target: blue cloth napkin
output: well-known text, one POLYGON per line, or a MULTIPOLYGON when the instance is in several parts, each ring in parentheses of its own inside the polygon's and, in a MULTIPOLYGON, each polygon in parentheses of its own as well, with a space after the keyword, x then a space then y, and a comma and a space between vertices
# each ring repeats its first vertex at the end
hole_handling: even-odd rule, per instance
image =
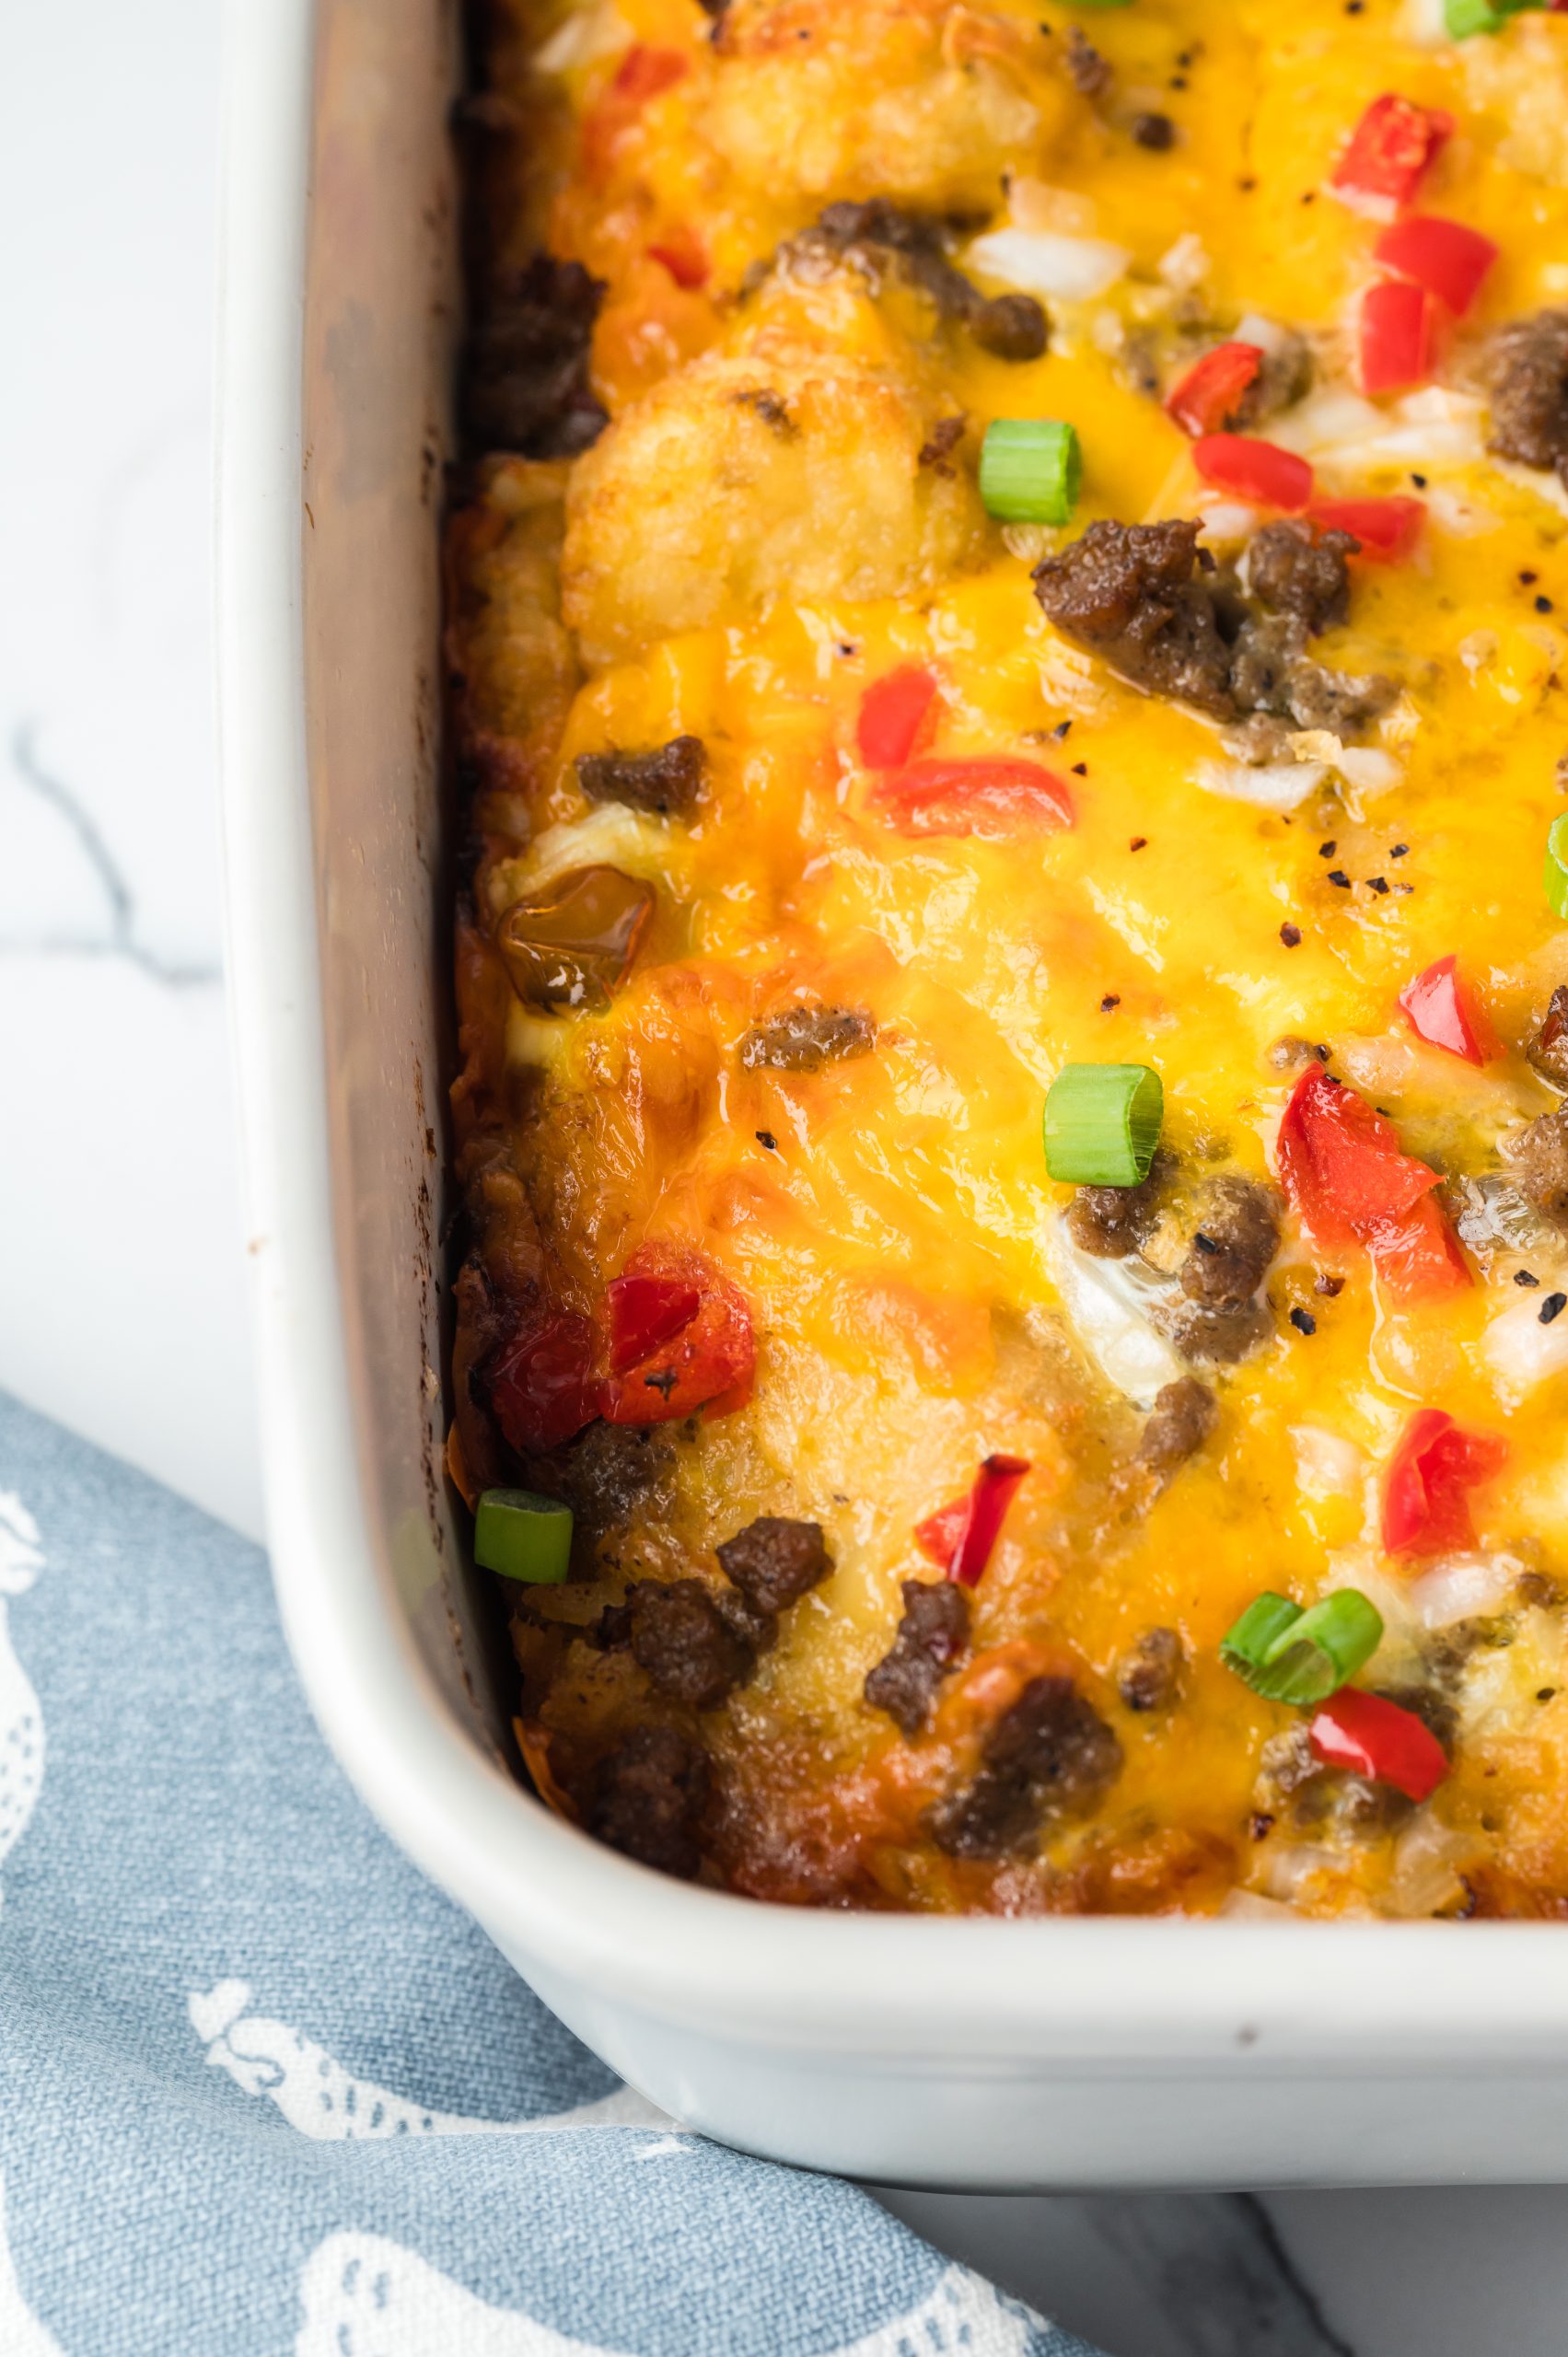
POLYGON ((134 1473, 0 1396, 0 2352, 10 2357, 1094 2357, 1082 2344, 934 2252, 852 2186, 743 2157, 681 2131, 629 2092, 545 2010, 479 1931, 394 1851, 346 1785, 308 1718, 282 1642, 261 1551, 134 1473))

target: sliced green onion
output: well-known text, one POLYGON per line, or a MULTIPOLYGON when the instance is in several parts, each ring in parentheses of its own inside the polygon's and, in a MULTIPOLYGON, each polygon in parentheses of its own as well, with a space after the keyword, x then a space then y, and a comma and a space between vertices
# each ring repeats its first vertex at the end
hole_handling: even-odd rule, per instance
POLYGON ((520 1489, 494 1489, 482 1492, 477 1507, 474 1549, 477 1563, 507 1578, 535 1584, 559 1584, 567 1577, 573 1527, 572 1509, 555 1500, 520 1489))
POLYGON ((1457 41, 1480 33, 1496 31, 1503 20, 1489 0, 1445 0, 1445 25, 1449 37, 1457 41))
POLYGON ((1338 1590, 1305 1611, 1288 1599, 1268 1591, 1254 1601, 1221 1642, 1221 1658, 1227 1666, 1264 1698, 1303 1707, 1326 1700, 1361 1669, 1381 1643, 1384 1624, 1375 1607, 1360 1591, 1338 1590))
POLYGON ((1516 14, 1538 10, 1545 5, 1545 0, 1445 0, 1445 28, 1452 39, 1461 40, 1478 33, 1493 33, 1500 30, 1507 18, 1516 14))
POLYGON ((1163 1086, 1158 1073, 1145 1065, 1072 1063, 1063 1066, 1048 1092, 1044 1110, 1044 1147, 1048 1172, 1052 1178, 1078 1185, 1133 1186, 1147 1177, 1159 1137, 1163 1115, 1163 1086))
POLYGON ((1568 812, 1553 820, 1548 833, 1544 874, 1545 895, 1554 913, 1561 919, 1568 920, 1568 812))
POLYGON ((982 504, 990 515, 1005 522, 1063 524, 1069 519, 1077 498, 1081 477, 1081 457, 1076 431, 1069 422, 1044 419, 998 419, 987 426, 978 476, 982 504))
POLYGON ((1304 1617, 1304 1608, 1288 1598, 1268 1590, 1257 1596, 1221 1641, 1220 1654, 1225 1665, 1243 1676, 1262 1664, 1272 1643, 1304 1617))

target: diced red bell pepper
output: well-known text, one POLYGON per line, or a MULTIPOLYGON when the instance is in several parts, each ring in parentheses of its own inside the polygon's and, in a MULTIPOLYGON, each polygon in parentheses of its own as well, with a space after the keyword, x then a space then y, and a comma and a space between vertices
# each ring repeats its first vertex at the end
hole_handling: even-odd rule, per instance
POLYGON ((1432 963, 1400 993, 1399 1003, 1420 1037, 1477 1066, 1484 1065, 1499 1052, 1498 1042, 1488 1020, 1457 973, 1457 957, 1451 954, 1432 963))
POLYGON ((1005 837, 1031 825, 1071 826, 1074 815, 1071 794, 1063 780, 1040 764, 1024 759, 928 759, 884 774, 873 789, 870 800, 899 833, 912 836, 934 835, 1005 837))
POLYGON ((1388 496, 1342 500, 1319 499, 1313 502, 1310 511, 1311 519, 1323 528, 1335 528, 1351 533, 1361 544, 1360 552, 1370 561, 1396 562, 1412 553, 1425 525, 1426 510, 1423 502, 1401 493, 1388 496))
POLYGON ((916 1527, 915 1538, 927 1556, 943 1568, 948 1579, 969 1587, 977 1585, 987 1566, 1012 1499, 1031 1467, 1031 1461, 995 1453, 981 1462, 968 1497, 949 1503, 916 1527))
POLYGON ((1192 457, 1197 471, 1205 482, 1241 500, 1291 513, 1305 511, 1313 495, 1313 470, 1307 460, 1264 439, 1214 432, 1202 436, 1193 444, 1192 457))
POLYGON ((571 1438, 601 1413, 601 1387, 593 1370, 598 1339, 592 1322, 575 1312, 543 1312, 500 1349, 488 1369, 489 1403, 505 1439, 513 1448, 526 1455, 547 1451, 571 1438))
POLYGON ((1469 1283, 1469 1271, 1438 1206, 1427 1201, 1438 1174, 1403 1152, 1392 1125, 1353 1089, 1336 1083, 1315 1062, 1298 1081, 1282 1118, 1277 1152, 1279 1173, 1288 1199, 1317 1244, 1330 1249, 1355 1242, 1368 1249, 1378 1275, 1398 1298, 1409 1299, 1469 1283))
POLYGON ((1402 1151, 1392 1125, 1353 1089, 1334 1081, 1315 1062, 1302 1074, 1286 1107, 1279 1134, 1279 1170, 1288 1197, 1318 1243, 1332 1246, 1357 1240, 1378 1221, 1400 1216, 1438 1183, 1435 1172, 1402 1151))
POLYGON ((935 717, 936 679, 926 668, 905 665, 872 682, 864 694, 857 721, 857 747, 862 762, 873 770, 899 769, 910 761, 919 744, 929 737, 935 717))
POLYGON ((1260 346, 1233 340, 1212 348, 1182 377, 1165 401, 1166 412, 1189 434, 1197 437, 1221 430, 1257 376, 1264 356, 1260 346))
POLYGON ((1434 348, 1433 301, 1423 286, 1405 280, 1388 280, 1367 289, 1361 301, 1359 326, 1359 372, 1362 389, 1370 395, 1404 391, 1424 381, 1431 375, 1434 348))
POLYGON ((1409 203, 1430 164, 1454 130, 1454 118, 1443 110, 1426 109, 1397 94, 1385 94, 1368 105, 1330 177, 1330 188, 1348 202, 1373 200, 1398 206, 1409 203))
POLYGON ((1389 1555, 1430 1556, 1473 1548, 1476 1538, 1468 1500, 1469 1490, 1496 1475, 1507 1458, 1507 1444, 1499 1436, 1464 1431, 1446 1411, 1426 1408, 1411 1416, 1391 1457, 1385 1481, 1381 1523, 1382 1548, 1389 1555))
POLYGON ((1442 1747, 1420 1716, 1383 1698, 1359 1689, 1345 1688, 1316 1709, 1307 1729, 1311 1752, 1321 1763, 1390 1784, 1416 1804, 1425 1801, 1447 1777, 1450 1764, 1442 1747))
POLYGON ((1455 317, 1461 317, 1470 308, 1499 250, 1493 241, 1464 224, 1435 216, 1412 216, 1391 225, 1381 233, 1374 245, 1374 258, 1383 266, 1417 284, 1437 297, 1455 317))
POLYGON ((696 1290, 700 1301, 691 1318, 635 1362, 615 1371, 606 1387, 602 1414, 611 1422, 637 1426, 680 1420, 702 1407, 711 1415, 726 1413, 745 1405, 750 1397, 754 1367, 754 1341, 750 1310, 741 1292, 701 1254, 684 1246, 648 1243, 628 1260, 622 1279, 651 1279, 696 1290))
POLYGON ((646 248, 649 258, 660 263, 678 285, 688 292, 702 288, 709 277, 711 266, 707 253, 693 231, 683 226, 678 225, 662 232, 658 239, 646 248))
POLYGON ((609 1363, 611 1375, 621 1375, 645 1359, 684 1329, 695 1317, 703 1300, 699 1287, 688 1280, 646 1274, 623 1274, 611 1281, 606 1290, 605 1311, 609 1340, 609 1363))
POLYGON ((970 1496, 967 1494, 938 1509, 916 1526, 914 1537, 923 1552, 946 1573, 949 1572, 970 1518, 970 1496))
POLYGON ((624 55, 609 87, 611 95, 632 106, 640 106, 682 79, 690 69, 689 60, 679 52, 635 42, 624 55))
POLYGON ((607 171, 622 134, 633 124, 645 105, 680 80, 690 70, 688 59, 679 52, 634 42, 621 60, 618 69, 584 117, 581 135, 584 162, 591 177, 600 177, 607 171))
POLYGON ((1376 1224, 1364 1238, 1376 1275, 1393 1298, 1403 1301, 1434 1298, 1442 1294, 1468 1288, 1473 1281, 1457 1237, 1434 1197, 1427 1194, 1402 1214, 1376 1224))

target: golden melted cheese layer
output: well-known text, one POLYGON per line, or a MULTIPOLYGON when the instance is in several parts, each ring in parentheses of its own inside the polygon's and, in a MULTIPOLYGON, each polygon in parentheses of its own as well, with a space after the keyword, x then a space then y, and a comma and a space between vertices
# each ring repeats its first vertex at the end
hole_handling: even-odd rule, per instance
POLYGON ((1241 1893, 1319 1912, 1557 1911, 1568 1898, 1568 1672, 1555 1577, 1568 1497, 1562 1376, 1522 1319, 1516 1270, 1568 1283, 1568 1243, 1538 1221, 1522 1253, 1474 1224, 1513 1135, 1560 1100, 1525 1056, 1568 954, 1539 877, 1567 778, 1565 497, 1555 477, 1490 459, 1481 355, 1490 328, 1568 296, 1568 25, 1542 15, 1459 48, 1417 44, 1402 7, 1148 0, 1081 18, 1112 78, 1092 100, 1074 86, 1063 33, 1008 0, 736 0, 715 24, 689 0, 570 10, 517 9, 492 64, 528 131, 495 226, 504 261, 543 242, 605 282, 591 364, 610 426, 571 464, 496 456, 453 537, 459 724, 481 771, 478 935, 558 877, 600 862, 655 888, 651 931, 608 1010, 561 1015, 470 983, 468 1048, 492 1073, 484 1167, 503 1143, 559 1299, 591 1316, 607 1281, 648 1240, 693 1246, 744 1292, 759 1337, 752 1404, 669 1433, 664 1486, 563 1589, 530 1595, 519 1639, 528 1719, 567 1799, 611 1733, 673 1715, 630 1657, 587 1634, 633 1578, 714 1577, 713 1548, 758 1513, 819 1522, 835 1568, 781 1620, 777 1646, 697 1728, 724 1796, 705 1873, 763 1896, 943 1908, 1217 1908, 1241 1893), (1092 522, 1206 516, 1223 554, 1258 523, 1207 490, 1146 377, 1258 316, 1313 334, 1318 387, 1263 431, 1309 457, 1332 496, 1421 495, 1427 528, 1410 560, 1353 566, 1350 621, 1312 644, 1319 662, 1397 680, 1400 699, 1355 753, 1319 740, 1295 807, 1260 808, 1211 721, 1140 691, 1046 621, 1028 568, 1092 522), (1145 1397, 1114 1380, 1128 1316, 1073 1256, 1040 1141, 1045 1090, 1069 1061, 1153 1063, 1179 1167, 1274 1179, 1284 1039, 1318 1043, 1469 1210, 1473 1284, 1428 1306, 1387 1298, 1359 1249, 1321 1253, 1286 1213, 1263 1348, 1203 1377, 1219 1403, 1214 1434, 1162 1488, 1135 1471, 1145 1397), (1440 1687, 1455 1727, 1449 1779, 1414 1816, 1336 1787, 1310 1815, 1276 1766, 1299 1714, 1259 1699, 1219 1663, 1218 1640, 1260 1588, 1308 1600, 1348 1584, 1374 1597, 1388 1634, 1363 1683, 1440 1687), (1385 89, 1457 119, 1420 200, 1493 238, 1499 258, 1429 388, 1371 404, 1353 389, 1353 323, 1376 228, 1325 188, 1346 132, 1385 89), (879 200, 958 219, 952 248, 1010 224, 1120 247, 1125 264, 1098 296, 1047 300, 1050 350, 1027 363, 990 355, 900 273, 774 261, 830 203, 879 200), (987 1730, 1026 1678, 1065 1667, 1118 1737, 1124 1764, 1096 1809, 983 1864, 943 1854, 921 1812, 975 1771, 987 1730), (855 745, 867 685, 909 664, 940 683, 935 755, 1040 760, 1072 790, 1072 828, 912 839, 891 830, 855 745), (912 1740, 861 1695, 900 1619, 900 1582, 933 1574, 913 1532, 997 1451, 1032 1465, 975 1596, 972 1650, 912 1740), (1378 1478, 1413 1408, 1508 1437, 1504 1472, 1476 1494, 1475 1608, 1448 1621, 1429 1576, 1379 1551, 1378 1478), (1002 531, 980 505, 975 453, 995 416, 1070 419, 1084 450, 1084 492, 1069 527, 1002 531), (576 759, 691 736, 706 749, 706 783, 688 818, 586 803, 576 759), (746 1069, 747 1029, 795 1000, 871 1011, 876 1051, 810 1073, 746 1069), (1397 1003, 1413 975, 1452 954, 1504 1047, 1481 1070, 1416 1039, 1397 1003), (1151 1627, 1176 1630, 1187 1665, 1179 1705, 1144 1714, 1119 1698, 1118 1666, 1151 1627), (679 65, 634 106, 621 92, 631 44, 679 65), (650 250, 695 241, 703 283, 685 287, 650 250), (1176 125, 1168 150, 1141 146, 1128 125, 1156 109, 1176 125), (963 429, 940 469, 920 456, 946 418, 963 429))

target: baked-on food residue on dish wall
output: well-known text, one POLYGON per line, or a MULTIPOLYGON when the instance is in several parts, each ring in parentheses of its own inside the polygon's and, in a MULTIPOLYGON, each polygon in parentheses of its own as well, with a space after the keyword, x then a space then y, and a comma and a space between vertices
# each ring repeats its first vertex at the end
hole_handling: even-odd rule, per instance
POLYGON ((456 1126, 465 1216, 449 1461, 512 1617, 522 1751, 547 1802, 647 1864, 789 1902, 944 1910, 1550 1914, 1568 1910, 1568 20, 1441 0, 1025 6, 1009 0, 604 0, 569 8, 493 3, 482 15, 482 87, 463 108, 475 300, 447 551, 449 672, 464 851, 456 1126))

